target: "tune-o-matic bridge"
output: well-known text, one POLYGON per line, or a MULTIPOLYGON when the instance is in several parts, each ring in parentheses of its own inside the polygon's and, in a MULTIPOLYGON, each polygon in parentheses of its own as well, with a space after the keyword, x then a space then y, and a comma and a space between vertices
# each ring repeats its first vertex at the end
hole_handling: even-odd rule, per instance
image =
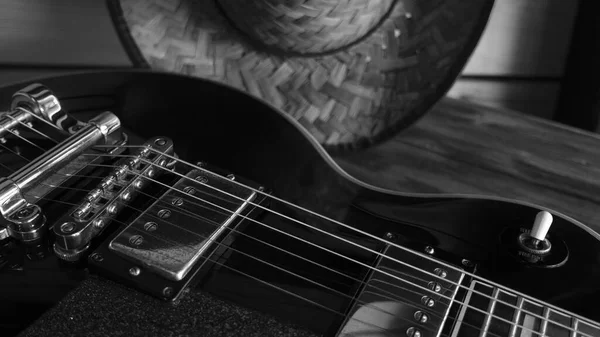
POLYGON ((262 187, 252 182, 226 173, 215 173, 215 170, 205 165, 200 169, 193 169, 184 174, 179 174, 180 179, 128 226, 109 239, 107 245, 103 245, 91 255, 90 262, 92 267, 98 268, 105 274, 163 299, 174 300, 195 278, 201 269, 215 263, 238 231, 245 220, 254 218, 265 198, 262 187))
POLYGON ((132 201, 144 186, 147 178, 154 180, 162 173, 170 161, 165 155, 173 155, 173 144, 171 140, 165 137, 156 137, 149 140, 132 154, 118 161, 113 171, 85 196, 79 205, 75 206, 56 223, 53 228, 56 239, 53 249, 59 258, 69 261, 76 261, 88 249, 91 239, 101 233, 106 226, 128 203, 132 201))

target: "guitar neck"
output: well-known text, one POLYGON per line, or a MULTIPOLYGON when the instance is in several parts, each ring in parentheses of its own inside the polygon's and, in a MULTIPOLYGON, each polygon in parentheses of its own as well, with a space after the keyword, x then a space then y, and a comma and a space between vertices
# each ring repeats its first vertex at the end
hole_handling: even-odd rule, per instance
POLYGON ((551 307, 528 298, 477 281, 473 281, 464 299, 464 304, 454 321, 454 325, 450 337, 469 336, 489 337, 498 336, 523 337, 551 336, 556 337, 577 337, 584 336, 589 337, 600 336, 600 325, 584 318, 578 317, 557 308, 551 307))

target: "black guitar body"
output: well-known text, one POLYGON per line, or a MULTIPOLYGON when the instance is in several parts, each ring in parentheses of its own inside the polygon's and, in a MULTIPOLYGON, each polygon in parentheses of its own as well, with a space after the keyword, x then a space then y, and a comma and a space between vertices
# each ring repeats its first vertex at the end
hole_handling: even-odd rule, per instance
MULTIPOLYGON (((85 120, 102 111, 113 111, 120 119, 132 144, 140 144, 150 137, 165 136, 172 139, 177 156, 190 163, 202 162, 266 187, 272 195, 333 219, 369 234, 363 234, 272 199, 267 207, 275 212, 263 212, 257 215, 258 221, 282 230, 278 233, 253 222, 246 223, 217 263, 207 269, 176 302, 159 299, 96 268, 88 268, 86 260, 77 266, 67 266, 51 254, 41 261, 23 260, 18 268, 5 267, 0 273, 1 335, 106 336, 288 336, 337 335, 346 318, 337 312, 350 313, 354 301, 363 289, 361 281, 370 279, 369 267, 379 264, 376 252, 384 252, 386 248, 378 238, 390 241, 464 269, 486 279, 596 321, 600 320, 600 312, 593 304, 600 302, 600 237, 587 227, 555 213, 549 236, 553 246, 551 255, 540 259, 521 253, 516 243, 519 234, 530 228, 541 207, 485 197, 412 195, 378 189, 358 181, 342 171, 328 154, 290 117, 236 90, 207 81, 174 75, 132 71, 116 71, 75 74, 36 81, 52 89, 64 108, 77 118, 85 120), (276 214, 283 214, 348 240, 344 242, 276 214), (352 276, 348 278, 321 268, 311 261, 352 276), (301 256, 307 260, 281 253, 282 249, 301 256), (347 242, 353 242, 370 249, 362 250, 347 242), (259 238, 271 245, 262 244, 251 238, 259 238), (317 250, 310 243, 327 248, 317 250), (361 263, 350 263, 344 256, 361 263)), ((104 250, 107 237, 124 225, 112 223, 113 230, 94 240, 91 251, 104 250)), ((10 102, 11 95, 26 84, 0 89, 0 102, 10 102)), ((51 216, 60 217, 48 208, 51 216)))

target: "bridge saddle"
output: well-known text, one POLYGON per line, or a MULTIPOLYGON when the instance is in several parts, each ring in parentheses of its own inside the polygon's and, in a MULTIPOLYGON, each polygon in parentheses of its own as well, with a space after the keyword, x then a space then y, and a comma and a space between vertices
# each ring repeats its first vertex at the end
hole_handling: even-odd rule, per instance
POLYGON ((80 204, 71 208, 68 213, 61 217, 52 228, 55 236, 54 251, 59 258, 68 261, 77 261, 87 250, 92 239, 101 233, 105 228, 143 189, 150 178, 154 182, 164 171, 172 161, 167 156, 173 156, 173 144, 171 140, 165 137, 156 137, 149 140, 131 154, 123 157, 114 165, 114 169, 93 189, 81 200, 80 204))

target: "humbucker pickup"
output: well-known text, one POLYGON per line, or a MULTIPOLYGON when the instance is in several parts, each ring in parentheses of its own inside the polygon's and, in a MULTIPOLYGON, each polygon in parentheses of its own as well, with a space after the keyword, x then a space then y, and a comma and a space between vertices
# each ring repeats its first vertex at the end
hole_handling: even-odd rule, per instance
POLYGON ((109 248, 123 256, 170 280, 179 281, 183 279, 213 243, 257 195, 254 191, 234 184, 229 180, 210 173, 204 173, 193 169, 185 177, 181 179, 158 200, 110 242, 109 248))
POLYGON ((102 260, 92 253, 90 260, 91 264, 123 282, 162 298, 170 300, 176 299, 184 288, 191 282, 202 267, 212 265, 228 245, 229 240, 242 222, 260 211, 260 207, 255 207, 266 199, 259 185, 231 176, 217 174, 208 169, 192 169, 184 175, 180 173, 180 179, 130 224, 107 240, 108 244, 102 246, 95 252, 102 255, 102 260))

